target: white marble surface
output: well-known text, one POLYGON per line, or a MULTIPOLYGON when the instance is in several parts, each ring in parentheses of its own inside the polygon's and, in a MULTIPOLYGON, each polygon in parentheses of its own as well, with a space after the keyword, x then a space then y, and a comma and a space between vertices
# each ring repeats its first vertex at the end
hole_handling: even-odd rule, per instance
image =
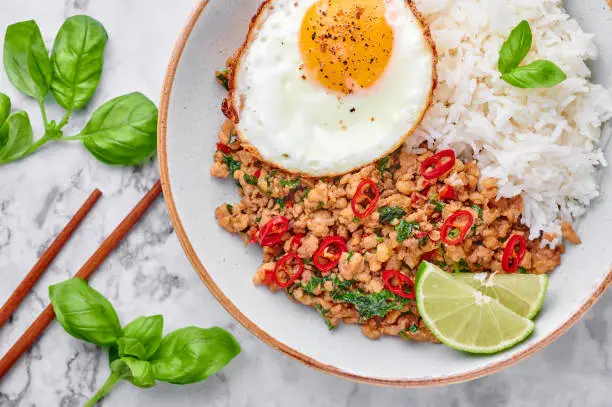
MULTIPOLYGON (((161 199, 92 279, 92 285, 110 297, 124 322, 140 314, 164 313, 167 330, 191 324, 202 326, 219 325, 234 332, 245 351, 224 371, 203 383, 181 387, 163 385, 143 391, 123 382, 101 406, 229 406, 233 407, 296 406, 420 406, 482 407, 557 406, 612 406, 611 364, 612 348, 612 293, 606 294, 585 319, 555 343, 532 358, 492 376, 468 383, 442 388, 401 390, 366 386, 331 377, 301 365, 266 346, 238 324, 221 307, 200 282, 181 249, 161 199)), ((0 168, 0 303, 6 299, 48 243, 96 186, 104 192, 104 197, 13 318, 0 332, 0 354, 4 354, 47 303, 46 287, 73 274, 158 177, 155 163, 136 169, 106 167, 96 162, 77 144, 58 144, 49 146, 25 161, 0 168)), ((119 94, 138 89, 157 101, 171 47, 196 0, 0 0, 0 33, 12 22, 33 18, 39 22, 48 47, 65 16, 85 12, 103 21, 110 35, 103 80, 90 109, 119 94)), ((0 407, 79 407, 103 383, 108 373, 106 353, 67 336, 55 322, 41 339, 0 383, 0 407)), ((35 104, 21 97, 10 85, 4 73, 0 71, 0 90, 9 94, 15 105, 30 111, 37 130, 41 128, 35 104)), ((66 132, 76 131, 85 121, 89 112, 76 113, 66 132)), ((61 112, 53 107, 50 116, 57 119, 61 112)))

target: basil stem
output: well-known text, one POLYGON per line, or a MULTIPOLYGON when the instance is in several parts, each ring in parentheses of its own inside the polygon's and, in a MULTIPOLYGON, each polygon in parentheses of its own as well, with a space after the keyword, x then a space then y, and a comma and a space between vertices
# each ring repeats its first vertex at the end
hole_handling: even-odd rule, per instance
POLYGON ((123 378, 115 373, 112 373, 105 383, 93 397, 87 402, 82 407, 92 407, 105 396, 111 392, 115 386, 123 378))

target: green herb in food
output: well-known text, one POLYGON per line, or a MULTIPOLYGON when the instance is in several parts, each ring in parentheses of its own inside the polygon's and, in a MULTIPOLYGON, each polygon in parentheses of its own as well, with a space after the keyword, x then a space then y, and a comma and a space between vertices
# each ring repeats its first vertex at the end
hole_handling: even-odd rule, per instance
POLYGON ((347 257, 347 262, 350 262, 351 258, 354 256, 355 252, 351 250, 350 252, 349 250, 349 253, 347 257))
POLYGON ((229 204, 226 204, 226 208, 229 213, 232 214, 233 214, 233 206, 229 204))
POLYGON ((402 330, 397 334, 401 337, 405 339, 412 339, 407 335, 407 331, 408 330, 404 329, 402 330))
POLYGON ((353 221, 354 223, 358 223, 360 219, 356 216, 354 216, 353 221))
POLYGON ((316 309, 317 309, 323 318, 327 326, 330 331, 336 328, 336 327, 326 316, 326 315, 329 311, 324 309, 320 304, 315 304, 316 309))
POLYGON ((391 172, 389 165, 390 158, 391 157, 387 156, 380 159, 377 164, 378 164, 378 169, 381 174, 381 176, 386 172, 392 173, 391 172))
POLYGON ((384 290, 378 293, 365 293, 359 290, 345 292, 338 295, 336 300, 354 305, 356 309, 363 319, 367 320, 377 316, 383 318, 390 312, 394 310, 403 310, 410 302, 410 300, 397 296, 388 290, 384 290))
POLYGON ((378 236, 376 238, 377 243, 383 243, 384 241, 384 237, 378 236))
POLYGON ((139 165, 156 153, 158 108, 141 93, 132 93, 111 100, 96 110, 84 129, 74 136, 64 136, 63 130, 74 111, 84 108, 91 100, 99 84, 104 64, 104 53, 108 39, 107 31, 99 21, 84 15, 69 17, 61 27, 55 39, 50 58, 38 25, 32 20, 10 25, 6 30, 3 55, 5 70, 10 81, 19 91, 37 100, 40 108, 44 130, 43 136, 34 142, 28 115, 24 112, 17 112, 14 121, 4 115, 10 111, 10 102, 6 96, 0 97, 0 164, 5 164, 22 158, 35 152, 50 141, 81 141, 93 156, 103 163, 111 165, 139 165), (58 104, 66 110, 59 122, 48 119, 45 103, 45 98, 51 92, 58 104))
POLYGON ((270 181, 273 176, 278 172, 278 169, 274 169, 267 175, 266 179, 267 185, 270 186, 270 181))
POLYGON ((226 68, 227 69, 218 70, 216 71, 216 75, 215 75, 218 82, 227 90, 229 90, 229 78, 230 70, 226 68))
POLYGON ((283 187, 288 187, 291 189, 297 188, 299 186, 300 182, 300 180, 299 179, 289 180, 281 179, 280 181, 280 185, 283 187))
POLYGON ((286 203, 285 199, 281 198, 274 198, 275 203, 279 205, 280 210, 283 210, 285 208, 286 204, 286 203))
POLYGON ((547 88, 552 87, 564 81, 567 77, 565 73, 556 65, 552 61, 540 60, 527 65, 516 68, 509 72, 502 75, 502 79, 513 86, 520 88, 547 88))
POLYGON ((516 87, 523 88, 545 88, 554 86, 564 81, 567 77, 565 73, 556 65, 552 62, 547 60, 538 60, 527 65, 523 66, 518 66, 527 55, 532 46, 532 32, 529 24, 526 20, 522 20, 511 32, 508 38, 504 43, 499 53, 498 68, 502 75, 502 79, 506 82, 516 87))
POLYGON ((315 275, 312 275, 309 281, 304 285, 302 285, 303 291, 307 294, 311 295, 315 295, 314 291, 320 286, 322 286, 326 280, 323 278, 319 277, 315 275))
POLYGON ((483 209, 479 206, 475 204, 472 204, 471 207, 477 212, 478 216, 478 218, 482 220, 483 216, 483 209))
POLYGON ((385 206, 378 209, 379 215, 379 219, 381 223, 389 223, 397 218, 401 218, 407 214, 401 207, 396 207, 385 206))
POLYGON ((224 163, 228 166, 231 178, 232 177, 233 178, 235 171, 239 170, 241 167, 242 163, 239 161, 235 159, 230 155, 228 155, 224 154, 222 161, 224 163))
POLYGON ((453 271, 456 273, 471 273, 471 270, 469 265, 465 259, 460 259, 459 262, 453 264, 453 271))
POLYGON ((312 259, 302 259, 303 263, 308 265, 312 265, 313 264, 312 259))
POLYGON ((310 188, 306 188, 304 191, 302 196, 299 202, 304 202, 308 196, 309 192, 310 192, 310 188))
POLYGON ((521 275, 522 274, 526 274, 527 272, 527 270, 526 269, 522 267, 518 267, 518 269, 521 275))
POLYGON ((435 199, 430 199, 430 201, 429 202, 434 205, 434 211, 438 212, 442 212, 444 208, 444 204, 441 202, 435 199))
POLYGON ((155 386, 157 380, 177 384, 185 384, 198 382, 221 370, 241 352, 240 346, 230 333, 218 327, 206 329, 195 327, 189 327, 176 330, 163 337, 163 317, 159 315, 137 318, 122 329, 115 309, 107 299, 81 279, 72 279, 49 287, 49 294, 54 311, 60 324, 67 333, 79 339, 108 348, 111 375, 96 394, 83 407, 92 407, 112 390, 119 381, 126 380, 138 387, 145 388, 155 386))
POLYGON ((248 184, 256 186, 257 184, 258 186, 258 178, 252 175, 248 174, 245 173, 243 177, 244 181, 248 184))
POLYGON ((402 218, 395 228, 396 232, 397 232, 397 236, 396 240, 401 243, 407 239, 412 235, 414 229, 418 229, 419 225, 418 222, 413 221, 409 222, 402 218))
POLYGON ((411 324, 408 329, 409 331, 413 333, 417 333, 419 330, 417 325, 415 324, 411 324))
POLYGON ((317 205, 315 209, 315 210, 319 210, 323 208, 324 206, 324 202, 320 201, 317 205))
POLYGON ((419 246, 422 247, 420 246, 425 246, 428 242, 429 241, 429 237, 427 236, 422 237, 419 241, 419 246))

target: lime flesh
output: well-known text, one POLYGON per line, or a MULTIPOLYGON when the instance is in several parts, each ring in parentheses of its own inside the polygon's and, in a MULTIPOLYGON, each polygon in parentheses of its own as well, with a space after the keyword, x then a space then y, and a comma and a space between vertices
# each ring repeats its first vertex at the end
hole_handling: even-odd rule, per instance
POLYGON ((497 299, 501 304, 509 308, 521 316, 532 319, 537 315, 545 299, 548 282, 548 275, 524 274, 501 274, 479 273, 460 273, 452 276, 459 281, 467 284, 490 297, 497 299))
POLYGON ((484 294, 469 285, 462 282, 430 263, 422 262, 418 271, 415 289, 418 310, 423 320, 437 338, 443 343, 455 349, 471 353, 487 354, 496 353, 514 346, 522 341, 534 331, 534 323, 529 319, 522 317, 503 305, 499 301, 484 294))

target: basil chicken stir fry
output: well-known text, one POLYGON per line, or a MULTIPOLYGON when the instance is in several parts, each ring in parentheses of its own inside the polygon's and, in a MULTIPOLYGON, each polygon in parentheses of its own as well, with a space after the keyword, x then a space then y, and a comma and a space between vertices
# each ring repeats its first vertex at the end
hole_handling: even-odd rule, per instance
POLYGON ((103 70, 105 49, 108 41, 108 35, 102 24, 93 18, 83 15, 67 18, 58 33, 50 56, 46 48, 38 24, 31 20, 10 25, 6 31, 4 47, 4 67, 10 82, 22 93, 37 100, 40 108, 44 129, 42 137, 35 141, 28 113, 20 111, 11 114, 11 101, 7 95, 0 93, 0 164, 5 164, 28 156, 49 142, 76 140, 81 141, 87 150, 101 162, 111 165, 139 165, 154 155, 156 146, 158 110, 154 103, 141 93, 132 93, 112 99, 95 111, 83 130, 71 137, 63 134, 73 112, 85 108, 91 100, 100 82, 103 70), (48 118, 44 100, 50 92, 65 112, 59 122, 48 118))
POLYGON ((100 346, 108 348, 111 375, 102 387, 84 407, 92 406, 111 391, 119 381, 126 380, 138 387, 145 388, 156 386, 156 380, 180 385, 199 382, 222 369, 241 352, 241 348, 237 341, 229 332, 217 327, 205 329, 194 327, 181 328, 163 336, 163 317, 159 315, 138 317, 122 328, 119 318, 114 308, 104 296, 92 288, 83 279, 71 279, 49 288, 49 295, 58 321, 67 333, 78 339, 100 346))

